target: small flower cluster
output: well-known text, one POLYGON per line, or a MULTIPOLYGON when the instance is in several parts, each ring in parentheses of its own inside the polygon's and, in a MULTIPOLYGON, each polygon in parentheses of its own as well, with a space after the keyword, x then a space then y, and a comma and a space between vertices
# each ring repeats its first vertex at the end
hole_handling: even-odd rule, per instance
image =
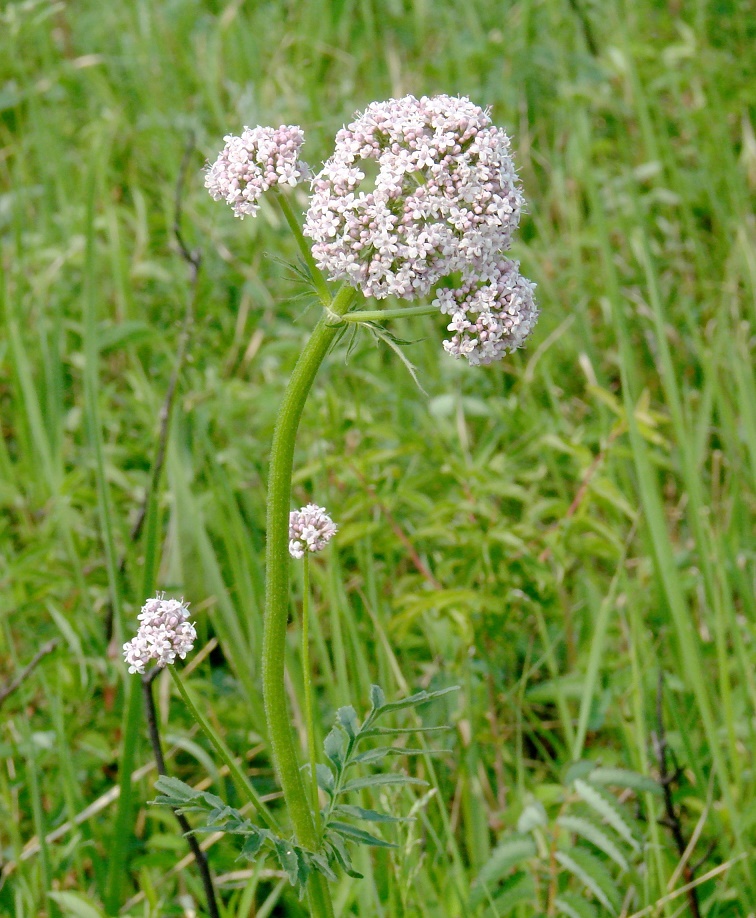
POLYGON ((518 263, 502 258, 490 267, 483 279, 474 271, 465 271, 463 285, 455 289, 437 288, 433 303, 442 313, 452 317, 447 330, 455 332, 451 340, 444 341, 444 349, 454 357, 465 357, 472 366, 491 364, 522 345, 531 332, 537 320, 538 311, 534 301, 534 284, 519 274, 518 263))
POLYGON ((151 660, 155 660, 159 668, 174 662, 177 656, 183 660, 192 649, 197 636, 193 623, 188 621, 188 604, 174 599, 165 599, 164 594, 160 593, 146 602, 138 616, 141 623, 136 636, 123 647, 125 661, 129 666, 129 672, 143 674, 147 663, 151 660))
POLYGON ((300 148, 304 142, 304 134, 298 126, 258 127, 251 129, 246 126, 241 136, 228 135, 224 138, 225 146, 214 163, 209 167, 205 179, 205 185, 215 200, 225 200, 233 209, 236 216, 242 218, 246 215, 254 216, 259 209, 258 200, 265 191, 276 184, 294 186, 309 177, 310 173, 306 164, 299 159, 300 148))
POLYGON ((297 511, 291 511, 289 521, 289 553, 296 559, 302 559, 306 552, 314 552, 322 550, 331 539, 337 531, 337 527, 325 509, 311 502, 297 511))

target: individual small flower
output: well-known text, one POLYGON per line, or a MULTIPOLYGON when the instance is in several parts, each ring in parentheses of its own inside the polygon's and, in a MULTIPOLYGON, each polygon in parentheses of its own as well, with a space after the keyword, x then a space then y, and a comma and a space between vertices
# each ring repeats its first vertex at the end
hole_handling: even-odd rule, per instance
POLYGON ((538 310, 534 301, 534 284, 519 273, 519 263, 502 258, 490 267, 482 277, 474 270, 468 271, 462 285, 456 289, 442 288, 437 289, 433 304, 452 319, 446 328, 455 333, 451 339, 444 341, 444 349, 454 357, 465 357, 472 366, 489 364, 521 346, 532 331, 538 316, 538 310))
POLYGON ((303 558, 306 552, 314 552, 322 550, 331 539, 337 531, 337 527, 325 509, 311 502, 299 510, 290 512, 289 525, 289 551, 293 558, 299 559, 303 558))
POLYGON ((245 127, 240 137, 229 134, 224 137, 225 146, 214 163, 208 167, 204 183, 215 200, 225 200, 233 209, 235 215, 241 218, 247 215, 254 216, 258 209, 258 201, 262 194, 274 185, 288 185, 293 186, 310 177, 309 167, 299 159, 300 149, 304 142, 304 132, 297 126, 284 126, 276 128, 258 126, 253 129, 245 127))
POLYGON ((137 619, 141 622, 136 637, 123 645, 124 658, 129 667, 129 672, 143 674, 147 663, 151 660, 155 660, 158 668, 174 662, 177 656, 183 660, 192 649, 197 636, 193 623, 188 621, 188 604, 174 599, 165 599, 163 593, 159 593, 145 603, 137 619))
POLYGON ((344 279, 367 295, 381 299, 391 295, 410 300, 426 296, 440 279, 473 263, 482 266, 494 261, 510 247, 512 233, 518 224, 523 201, 505 132, 492 124, 488 113, 464 97, 437 96, 418 99, 411 95, 370 105, 361 116, 337 133, 335 151, 312 182, 312 196, 303 233, 313 239, 313 256, 331 280, 344 279))

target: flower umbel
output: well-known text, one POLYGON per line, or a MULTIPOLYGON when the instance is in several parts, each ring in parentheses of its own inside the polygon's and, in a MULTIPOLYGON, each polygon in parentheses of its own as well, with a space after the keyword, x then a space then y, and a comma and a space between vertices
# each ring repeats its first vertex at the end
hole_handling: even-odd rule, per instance
POLYGON ((129 672, 143 674, 147 663, 151 660, 155 660, 158 668, 174 662, 177 656, 183 660, 192 649, 197 636, 193 623, 188 621, 188 604, 174 599, 165 599, 163 593, 159 593, 145 603, 137 619, 141 622, 136 636, 123 646, 125 662, 129 665, 129 672))
POLYGON ((299 510, 290 512, 289 523, 289 551, 293 558, 299 559, 303 558, 306 552, 314 552, 322 550, 331 539, 337 531, 337 527, 325 509, 311 502, 299 510))
POLYGON ((381 299, 391 295, 410 300, 426 296, 442 277, 471 266, 484 267, 510 247, 511 234, 518 224, 523 200, 505 132, 492 124, 488 113, 466 98, 443 95, 418 99, 411 95, 370 105, 354 122, 337 133, 335 152, 312 182, 313 193, 303 232, 314 240, 313 254, 319 266, 332 279, 344 279, 367 295, 381 299), (374 183, 367 177, 376 172, 374 183))
POLYGON ((258 210, 258 201, 262 194, 274 185, 296 185, 310 176, 309 167, 299 159, 300 148, 304 142, 304 134, 298 126, 282 126, 277 128, 256 126, 253 130, 246 126, 241 136, 225 135, 225 146, 214 163, 208 169, 205 179, 205 185, 215 200, 225 200, 233 209, 235 215, 241 218, 247 215, 254 216, 258 210))

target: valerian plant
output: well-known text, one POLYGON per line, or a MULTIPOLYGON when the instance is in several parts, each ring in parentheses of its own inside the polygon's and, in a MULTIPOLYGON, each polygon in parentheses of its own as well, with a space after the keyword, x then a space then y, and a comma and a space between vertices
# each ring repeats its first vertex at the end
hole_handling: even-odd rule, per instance
MULTIPOLYGON (((263 699, 271 755, 284 796, 293 835, 283 832, 197 709, 173 668, 174 681, 194 716, 228 766, 239 791, 248 798, 266 827, 260 827, 213 795, 194 791, 169 777, 159 779, 160 801, 181 809, 208 809, 211 826, 245 837, 241 856, 256 856, 264 847, 273 850, 293 883, 307 889, 311 914, 323 918, 334 915, 328 882, 336 865, 353 874, 346 843, 388 844, 352 821, 393 823, 398 817, 346 803, 343 796, 362 788, 415 781, 405 776, 389 774, 350 778, 353 767, 379 762, 392 755, 420 752, 390 745, 364 749, 364 742, 408 732, 376 724, 387 713, 426 702, 439 693, 421 693, 397 702, 386 702, 380 689, 373 687, 371 710, 360 725, 352 706, 343 707, 324 747, 330 765, 317 762, 308 648, 310 554, 322 549, 338 530, 325 509, 314 503, 292 512, 291 489, 296 435, 307 397, 324 358, 346 329, 364 327, 391 346, 395 341, 383 323, 406 315, 441 314, 449 334, 442 346, 448 354, 478 367, 501 359, 524 343, 538 319, 533 284, 520 274, 518 263, 506 258, 524 203, 506 132, 492 124, 489 113, 466 98, 443 95, 418 98, 411 96, 372 104, 336 135, 334 152, 315 175, 301 157, 304 135, 299 126, 245 128, 240 136, 227 135, 223 150, 207 171, 205 185, 215 199, 227 202, 239 218, 257 215, 260 197, 268 191, 276 198, 304 262, 300 270, 322 308, 319 319, 296 364, 280 406, 271 447, 267 501, 266 583, 262 670, 263 699), (284 665, 289 608, 290 555, 304 564, 302 642, 309 765, 301 769, 287 705, 284 665), (284 192, 309 180, 311 193, 303 222, 284 192), (369 297, 382 302, 390 296, 401 302, 399 308, 359 309, 359 302, 369 297), (326 794, 327 805, 320 810, 319 790, 326 794)), ((162 667, 185 652, 191 628, 184 615, 154 622, 124 649, 128 663, 139 672, 150 658, 162 667)))

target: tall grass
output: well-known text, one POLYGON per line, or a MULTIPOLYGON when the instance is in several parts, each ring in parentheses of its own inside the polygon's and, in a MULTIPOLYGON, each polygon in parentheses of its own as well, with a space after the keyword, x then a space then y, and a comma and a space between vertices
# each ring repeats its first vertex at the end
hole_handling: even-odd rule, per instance
MULTIPOLYGON (((192 601, 202 641, 218 641, 191 673, 192 688, 235 755, 254 750, 249 769, 259 793, 274 792, 259 693, 266 467, 275 407, 314 316, 289 271, 268 253, 295 253, 272 205, 257 220, 235 221, 202 190, 201 165, 242 124, 302 124, 310 163, 326 158, 335 130, 365 103, 403 93, 467 93, 511 132, 529 207, 516 256, 539 286, 541 322, 529 347, 493 369, 469 370, 441 353, 442 325, 433 317, 410 317, 392 324, 429 397, 418 390, 393 353, 365 335, 333 351, 305 412, 295 469, 295 494, 327 505, 341 526, 336 549, 313 565, 312 647, 318 717, 325 731, 340 704, 364 705, 372 681, 391 693, 460 683, 458 698, 426 717, 455 723, 448 753, 420 765, 433 793, 394 801, 417 816, 399 850, 357 860, 365 880, 343 879, 333 892, 340 915, 465 915, 471 884, 533 796, 550 808, 568 765, 578 757, 656 775, 657 687, 661 671, 666 735, 680 769, 673 790, 697 875, 731 864, 697 888, 702 915, 747 916, 756 910, 755 641, 756 382, 752 365, 756 306, 753 12, 745 2, 578 4, 560 2, 221 4, 193 0, 109 5, 26 0, 0 10, 0 583, 0 687, 53 635, 61 644, 3 705, 0 781, 1 915, 75 914, 68 892, 98 908, 139 897, 128 914, 180 914, 184 896, 203 902, 192 866, 172 870, 187 851, 166 813, 149 806, 155 773, 131 772, 148 762, 148 744, 123 739, 142 730, 106 620, 113 610, 116 634, 128 633, 149 582, 192 601), (172 236, 174 188, 189 130, 199 146, 184 202, 186 235, 204 252, 196 315, 149 536, 132 545, 128 533, 150 482, 159 412, 174 363, 188 285, 172 236), (76 817, 108 793, 92 816, 76 817)), ((228 915, 302 914, 302 907, 267 867, 240 873, 233 846, 224 840, 209 849, 228 915)), ((635 910, 672 916, 689 900, 657 901, 681 886, 680 859, 656 801, 645 801, 648 843, 635 910)), ((160 715, 174 773, 235 799, 169 685, 160 681, 160 715)), ((298 625, 292 621, 288 653, 295 726, 302 723, 298 625)))

